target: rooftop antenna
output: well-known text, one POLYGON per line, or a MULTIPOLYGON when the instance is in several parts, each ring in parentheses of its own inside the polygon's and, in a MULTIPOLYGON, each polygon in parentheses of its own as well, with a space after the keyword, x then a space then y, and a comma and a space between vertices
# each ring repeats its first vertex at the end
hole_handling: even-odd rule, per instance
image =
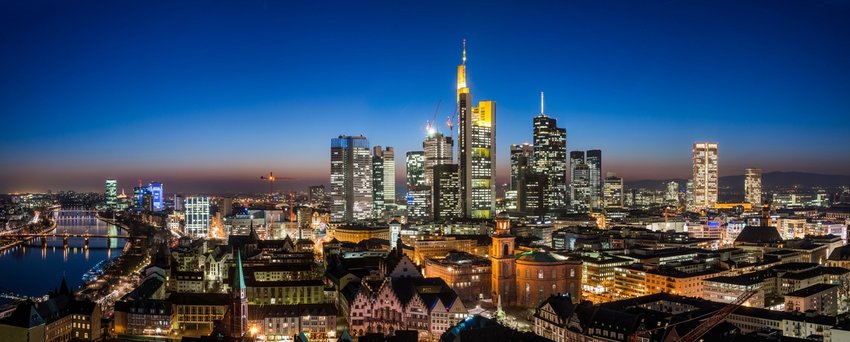
POLYGON ((540 93, 540 114, 544 114, 544 93, 542 90, 540 93))
POLYGON ((466 38, 464 38, 463 41, 463 48, 462 61, 465 66, 466 58, 467 60, 466 53, 466 38))

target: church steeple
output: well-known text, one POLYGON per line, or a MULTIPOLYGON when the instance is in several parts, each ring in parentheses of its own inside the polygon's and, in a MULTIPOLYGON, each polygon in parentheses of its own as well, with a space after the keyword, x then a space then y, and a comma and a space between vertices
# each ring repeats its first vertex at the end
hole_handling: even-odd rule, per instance
POLYGON ((247 331, 247 323, 248 309, 245 283, 240 251, 237 248, 235 252, 236 266, 234 276, 232 280, 229 330, 231 337, 241 337, 246 335, 247 331))

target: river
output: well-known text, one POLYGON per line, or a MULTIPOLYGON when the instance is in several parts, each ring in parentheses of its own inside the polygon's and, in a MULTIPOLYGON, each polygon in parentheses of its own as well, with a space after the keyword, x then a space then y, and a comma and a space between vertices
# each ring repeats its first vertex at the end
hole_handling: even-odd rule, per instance
MULTIPOLYGON (((124 238, 89 237, 89 248, 85 248, 85 239, 81 237, 68 237, 68 247, 65 249, 63 237, 47 237, 47 247, 43 249, 41 239, 34 239, 27 243, 0 252, 0 292, 10 292, 21 295, 32 296, 41 296, 58 287, 64 274, 73 291, 84 284, 83 276, 96 265, 119 256, 125 243, 124 238)), ((83 211, 62 210, 54 214, 58 226, 50 233, 63 234, 85 234, 115 236, 126 236, 126 232, 114 225, 98 220, 93 212, 83 211)))

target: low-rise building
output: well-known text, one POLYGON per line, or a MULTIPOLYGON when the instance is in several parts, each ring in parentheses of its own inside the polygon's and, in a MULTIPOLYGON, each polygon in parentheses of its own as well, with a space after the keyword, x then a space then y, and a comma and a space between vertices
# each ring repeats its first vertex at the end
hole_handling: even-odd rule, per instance
POLYGON ((334 340, 337 335, 336 327, 337 313, 335 305, 331 303, 324 303, 320 304, 274 305, 255 305, 249 306, 248 326, 250 331, 256 331, 256 335, 265 337, 266 341, 283 341, 290 340, 302 333, 306 334, 311 340, 320 341, 334 340))
POLYGON ((427 258, 424 265, 424 275, 427 277, 438 277, 444 280, 457 294, 463 301, 471 301, 480 299, 488 295, 491 291, 491 264, 489 259, 462 252, 449 252, 444 258, 427 258))
POLYGON ((830 284, 818 284, 785 294, 785 311, 814 312, 824 315, 837 315, 838 309, 838 286, 830 284))

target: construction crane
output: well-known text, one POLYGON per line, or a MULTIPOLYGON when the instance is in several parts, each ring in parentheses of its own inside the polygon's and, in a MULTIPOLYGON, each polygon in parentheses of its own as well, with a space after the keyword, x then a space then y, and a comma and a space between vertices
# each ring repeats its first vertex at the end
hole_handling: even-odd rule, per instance
POLYGON ((269 195, 273 197, 274 191, 274 184, 276 180, 292 180, 295 178, 289 177, 278 177, 274 176, 272 172, 270 171, 268 176, 261 176, 260 179, 266 181, 268 181, 270 186, 270 190, 269 195))
POLYGON ((441 103, 442 100, 439 100, 431 120, 426 121, 426 131, 429 135, 433 132, 435 131, 436 120, 437 116, 441 103))
POLYGON ((757 292, 757 290, 752 290, 744 293, 735 300, 714 313, 695 328, 683 336, 677 341, 681 342, 695 342, 703 335, 716 326, 721 323, 738 308, 757 292))

